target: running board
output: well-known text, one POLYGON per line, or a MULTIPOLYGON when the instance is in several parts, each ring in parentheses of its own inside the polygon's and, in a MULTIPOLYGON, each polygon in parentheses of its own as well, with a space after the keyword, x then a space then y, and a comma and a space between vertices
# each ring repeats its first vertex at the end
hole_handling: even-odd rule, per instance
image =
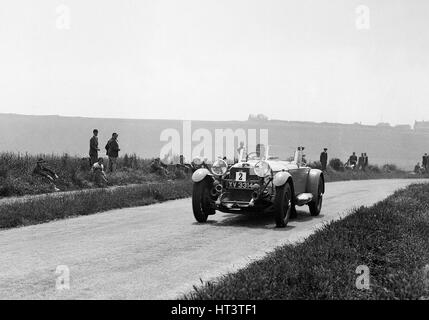
POLYGON ((299 194, 296 198, 296 204, 299 206, 306 204, 312 201, 313 199, 313 194, 311 193, 301 193, 303 194, 299 194))

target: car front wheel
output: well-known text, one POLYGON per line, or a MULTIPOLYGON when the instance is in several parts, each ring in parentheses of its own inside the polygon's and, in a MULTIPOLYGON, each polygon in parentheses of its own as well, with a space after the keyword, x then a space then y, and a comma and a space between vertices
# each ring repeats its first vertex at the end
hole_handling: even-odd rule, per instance
POLYGON ((318 195, 317 199, 313 199, 308 205, 309 206, 310 214, 313 216, 317 216, 320 214, 322 206, 323 198, 323 191, 324 183, 322 179, 319 179, 318 187, 318 191, 317 195, 318 195))
POLYGON ((285 185, 276 188, 276 193, 274 201, 274 211, 276 227, 283 228, 281 227, 286 227, 292 212, 292 190, 290 184, 286 183, 285 185))
POLYGON ((193 188, 192 203, 193 213, 195 218, 198 222, 202 223, 207 221, 208 215, 215 214, 214 210, 211 205, 212 201, 210 196, 211 184, 205 179, 199 182, 193 184, 193 188))

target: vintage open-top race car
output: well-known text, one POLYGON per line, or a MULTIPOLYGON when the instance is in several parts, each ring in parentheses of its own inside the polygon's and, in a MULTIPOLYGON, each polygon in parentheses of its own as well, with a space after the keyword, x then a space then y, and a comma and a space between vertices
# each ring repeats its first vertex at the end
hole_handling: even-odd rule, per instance
POLYGON ((238 162, 230 166, 222 159, 216 160, 210 168, 200 168, 193 173, 192 178, 194 183, 192 201, 193 213, 197 222, 206 222, 209 215, 213 215, 217 211, 235 213, 243 213, 251 211, 270 212, 274 214, 275 222, 277 227, 285 227, 292 216, 296 215, 295 206, 308 205, 312 216, 318 216, 321 210, 323 195, 325 190, 324 177, 322 170, 310 168, 303 163, 303 148, 299 146, 292 161, 284 161, 268 155, 268 147, 264 156, 259 152, 248 153, 242 151, 239 157, 238 162))

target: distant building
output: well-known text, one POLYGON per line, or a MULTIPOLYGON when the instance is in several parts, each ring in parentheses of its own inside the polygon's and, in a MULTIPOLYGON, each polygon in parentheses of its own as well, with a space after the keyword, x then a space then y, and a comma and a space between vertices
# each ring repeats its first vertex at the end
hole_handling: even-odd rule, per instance
POLYGON ((383 122, 381 122, 375 125, 378 127, 391 127, 390 123, 383 122))
POLYGON ((414 130, 429 130, 429 121, 415 121, 414 128, 414 130))
POLYGON ((267 121, 268 119, 268 117, 266 115, 262 114, 256 114, 258 115, 253 114, 249 114, 248 121, 267 121))
POLYGON ((410 130, 412 129, 411 125, 407 124, 401 124, 397 125, 393 128, 400 130, 410 130))

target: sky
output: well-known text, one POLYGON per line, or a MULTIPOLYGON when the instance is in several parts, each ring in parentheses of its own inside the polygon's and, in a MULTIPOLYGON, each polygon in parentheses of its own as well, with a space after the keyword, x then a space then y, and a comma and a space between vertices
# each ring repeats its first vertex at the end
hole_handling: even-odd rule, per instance
POLYGON ((0 4, 0 113, 9 113, 121 118, 215 120, 246 120, 249 114, 263 113, 271 119, 372 124, 383 122, 413 124, 415 120, 429 120, 429 1, 425 0, 198 0, 63 0, 2 0, 0 4))

